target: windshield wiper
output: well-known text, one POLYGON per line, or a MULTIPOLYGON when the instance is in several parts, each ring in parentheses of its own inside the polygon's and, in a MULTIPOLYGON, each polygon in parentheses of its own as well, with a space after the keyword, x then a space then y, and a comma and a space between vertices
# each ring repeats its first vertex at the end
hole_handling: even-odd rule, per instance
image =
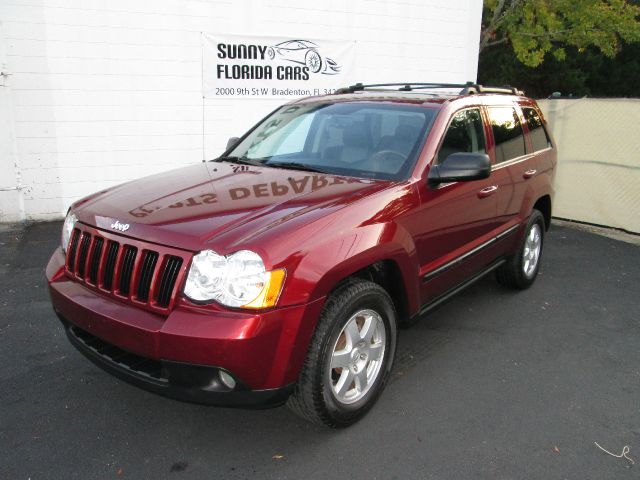
POLYGON ((287 169, 306 171, 324 174, 330 173, 324 170, 323 170, 316 167, 301 163, 295 162, 269 162, 263 165, 266 166, 287 169))
POLYGON ((214 161, 236 163, 240 164, 256 166, 264 166, 263 162, 245 157, 231 156, 221 156, 214 161))

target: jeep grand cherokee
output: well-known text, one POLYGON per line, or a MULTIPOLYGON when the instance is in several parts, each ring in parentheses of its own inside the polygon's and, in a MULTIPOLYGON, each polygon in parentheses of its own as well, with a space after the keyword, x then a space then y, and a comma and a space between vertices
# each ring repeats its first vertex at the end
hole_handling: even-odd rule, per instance
POLYGON ((447 298, 492 270, 504 285, 522 289, 529 287, 538 273, 545 232, 550 225, 556 150, 537 103, 513 88, 489 88, 478 85, 392 84, 368 86, 357 84, 331 95, 296 100, 274 111, 241 138, 231 140, 228 150, 215 160, 144 178, 96 193, 71 205, 63 226, 61 247, 54 252, 46 270, 52 302, 72 344, 99 366, 122 379, 152 391, 181 400, 228 406, 265 407, 287 403, 295 412, 312 421, 336 427, 352 424, 370 409, 383 390, 394 361, 398 326, 408 326, 447 298))

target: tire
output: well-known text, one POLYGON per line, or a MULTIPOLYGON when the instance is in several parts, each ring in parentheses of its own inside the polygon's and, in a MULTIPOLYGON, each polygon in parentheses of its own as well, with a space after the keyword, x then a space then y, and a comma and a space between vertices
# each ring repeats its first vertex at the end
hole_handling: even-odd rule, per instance
POLYGON ((289 399, 287 405, 296 414, 309 421, 334 428, 346 427, 361 419, 372 407, 382 392, 389 377, 395 354, 397 339, 397 316, 391 299, 385 290, 373 282, 357 279, 351 279, 340 285, 329 297, 321 314, 294 392, 289 399))
POLYGON ((525 234, 517 251, 506 260, 508 261, 496 270, 496 277, 499 283, 508 287, 518 289, 525 289, 530 287, 537 277, 540 266, 544 242, 545 224, 544 218, 541 212, 534 209, 531 214, 527 223, 525 234))

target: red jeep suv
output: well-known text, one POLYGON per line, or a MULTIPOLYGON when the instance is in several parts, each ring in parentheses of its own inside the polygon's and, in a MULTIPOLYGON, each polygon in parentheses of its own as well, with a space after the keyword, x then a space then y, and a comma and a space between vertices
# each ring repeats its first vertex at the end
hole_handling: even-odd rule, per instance
POLYGON ((538 273, 545 231, 550 227, 556 148, 537 104, 512 87, 491 88, 469 83, 465 85, 439 84, 357 84, 330 95, 300 99, 278 108, 239 139, 231 138, 227 151, 217 159, 140 179, 93 194, 72 205, 64 222, 61 246, 54 253, 46 269, 52 303, 72 344, 97 365, 120 378, 154 392, 185 401, 226 406, 263 407, 286 404, 309 420, 335 427, 348 426, 363 416, 381 394, 393 365, 398 326, 406 326, 488 272, 495 271, 499 282, 520 289, 530 286, 538 273))

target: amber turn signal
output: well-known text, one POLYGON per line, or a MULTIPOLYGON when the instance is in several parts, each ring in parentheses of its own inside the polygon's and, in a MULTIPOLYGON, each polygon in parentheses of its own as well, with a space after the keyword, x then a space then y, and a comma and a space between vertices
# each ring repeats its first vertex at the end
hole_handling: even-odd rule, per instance
POLYGON ((263 289, 255 299, 249 303, 243 306, 243 308, 256 309, 261 309, 275 306, 279 298, 284 282, 286 275, 285 269, 277 269, 266 273, 268 276, 265 282, 263 289))

